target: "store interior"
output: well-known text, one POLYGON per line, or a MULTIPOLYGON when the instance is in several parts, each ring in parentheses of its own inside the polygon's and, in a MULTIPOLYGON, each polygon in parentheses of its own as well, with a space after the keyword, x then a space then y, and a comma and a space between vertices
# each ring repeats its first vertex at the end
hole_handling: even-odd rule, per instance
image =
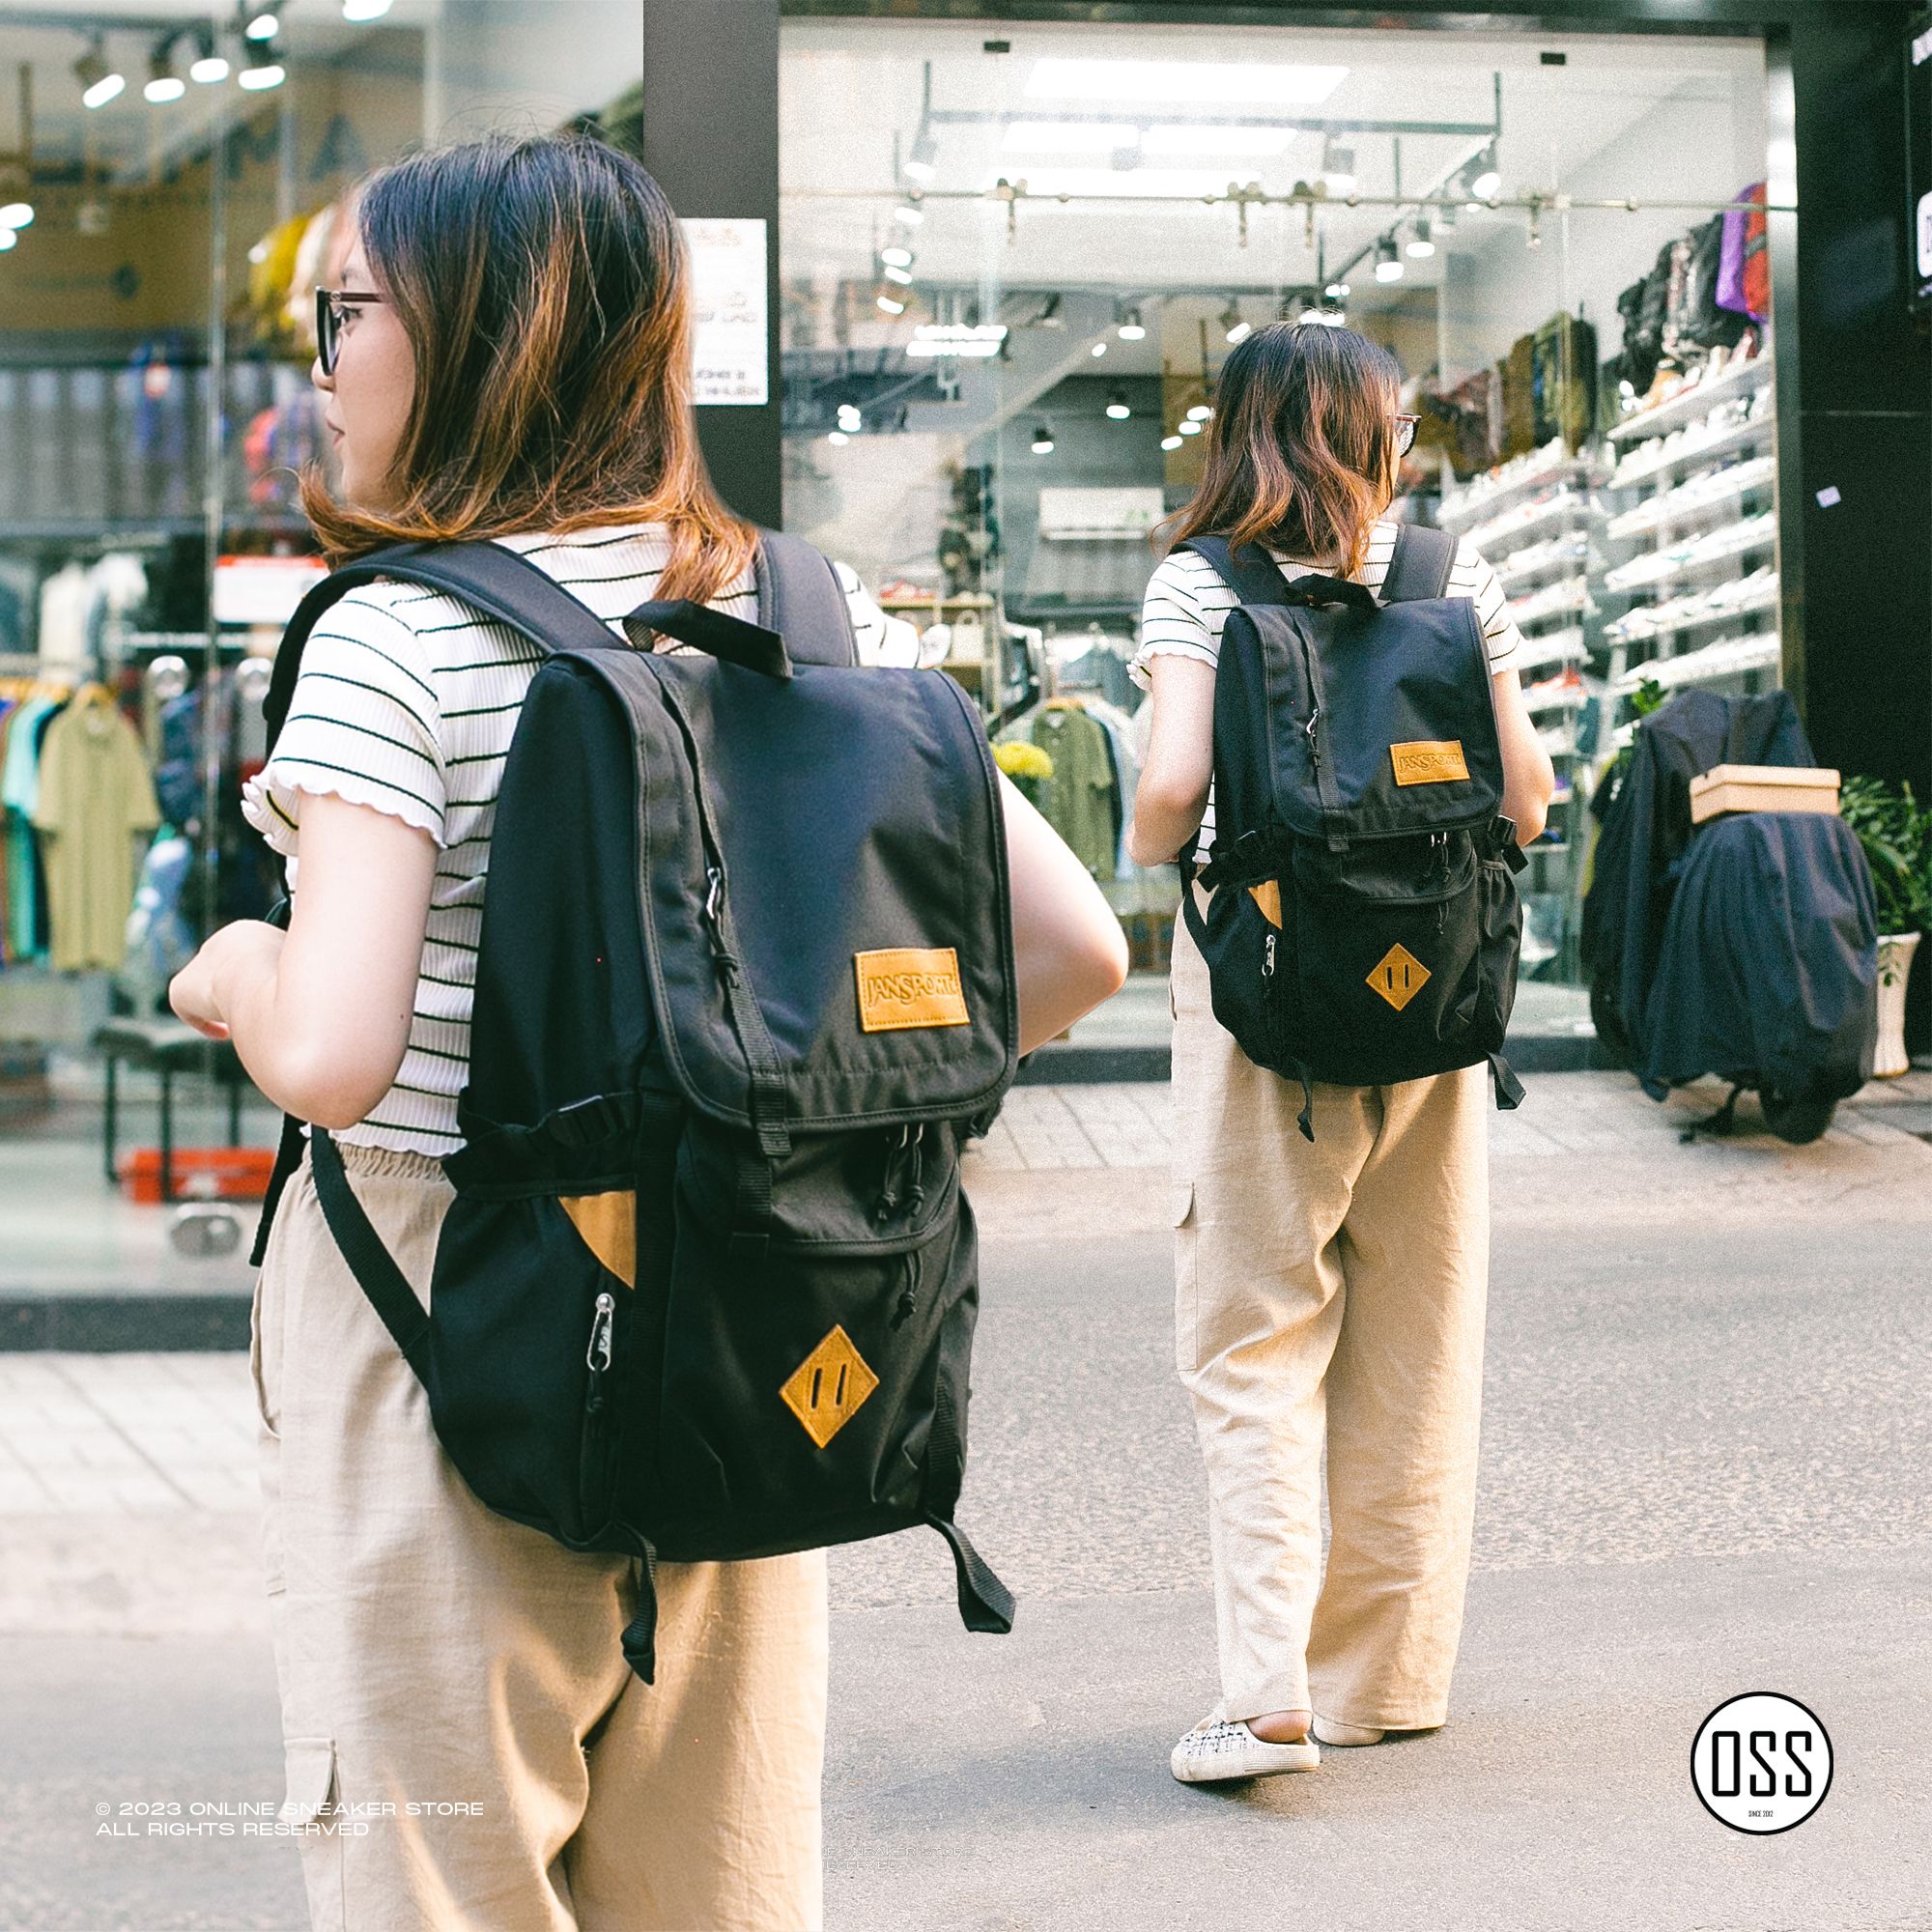
MULTIPOLYGON (((1173 868, 1135 868, 1122 839, 1147 712, 1126 676, 1158 523, 1190 496, 1220 363, 1244 332, 1278 318, 1353 327, 1394 352, 1422 424, 1396 515, 1455 529, 1496 566, 1526 641, 1520 674, 1559 777, 1549 828, 1532 850, 1519 1022, 1585 1031, 1576 940, 1588 863, 1588 804, 1653 681, 1752 692, 1776 683, 1778 653, 1768 263, 1745 198, 1765 177, 1764 51, 1758 43, 1693 37, 1006 24, 789 19, 781 69, 786 525, 852 563, 895 609, 950 632, 950 668, 980 695, 995 737, 1043 745, 1057 769, 1029 782, 1121 911, 1140 973, 1162 970, 1179 889, 1173 868)), ((1148 993, 1148 1025, 1165 1023, 1165 1001, 1148 993)))
MULTIPOLYGON (((1148 714, 1126 673, 1157 526, 1191 492, 1221 363, 1241 333, 1280 317, 1358 327, 1395 352, 1423 424, 1398 514, 1457 529, 1498 567, 1528 642, 1520 672, 1559 773, 1560 801, 1533 856, 1519 1027, 1587 1033, 1575 936, 1588 867, 1588 803, 1652 682, 1758 691, 1777 680, 1774 405, 1761 237, 1740 198, 1765 175, 1763 47, 1729 39, 839 18, 786 17, 781 54, 779 282, 786 526, 848 562, 979 700, 1001 755, 1099 878, 1126 927, 1137 975, 1081 1040, 1157 1048, 1178 880, 1128 861, 1123 836, 1148 714)), ((50 1204, 104 1179, 102 1028, 165 1019, 165 983, 213 923, 268 910, 277 871, 236 805, 264 750, 261 704, 279 624, 317 570, 294 486, 318 448, 304 312, 338 235, 328 211, 352 180, 415 142, 490 128, 589 126, 639 142, 642 39, 631 0, 388 0, 229 10, 112 0, 86 13, 0 5, 0 1125, 50 1204)), ((270 1145, 276 1121, 257 1098, 231 1135, 217 1050, 182 1060, 175 1148, 270 1145)), ((136 1037, 117 1068, 121 1143, 153 1150, 162 1078, 136 1037)), ((61 1256, 73 1217, 49 1210, 9 1257, 61 1256)), ((212 1198, 235 1179, 186 1162, 175 1191, 212 1198)))

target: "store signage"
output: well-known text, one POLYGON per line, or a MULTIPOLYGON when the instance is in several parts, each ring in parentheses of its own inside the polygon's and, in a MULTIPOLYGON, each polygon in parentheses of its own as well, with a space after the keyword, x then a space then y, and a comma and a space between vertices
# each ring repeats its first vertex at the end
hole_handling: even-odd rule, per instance
POLYGON ((1908 231, 1913 238, 1914 266, 1912 305, 1917 309, 1932 309, 1932 15, 1921 15, 1913 25, 1907 46, 1908 231))
POLYGON ((905 350, 908 356, 918 358, 952 356, 985 358, 998 355, 1008 332, 1006 325, 919 325, 905 350))
POLYGON ((217 558, 213 575, 213 607, 216 624, 243 626, 284 626, 293 615, 303 595, 328 574, 322 559, 312 556, 228 555, 217 558))
POLYGON ((700 406, 765 406, 770 399, 767 223, 761 218, 690 218, 682 222, 691 266, 694 334, 694 401, 700 406))

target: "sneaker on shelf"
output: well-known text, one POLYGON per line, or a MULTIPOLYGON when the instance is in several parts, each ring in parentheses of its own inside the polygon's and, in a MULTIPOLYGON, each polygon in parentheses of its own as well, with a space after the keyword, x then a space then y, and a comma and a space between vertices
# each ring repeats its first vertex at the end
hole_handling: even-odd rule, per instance
POLYGON ((1209 1718, 1181 1738, 1171 1754, 1171 1773, 1179 1782, 1201 1783, 1238 1779, 1317 1769, 1321 1752, 1311 1739, 1285 1745, 1270 1744, 1255 1736, 1245 1722, 1209 1718))

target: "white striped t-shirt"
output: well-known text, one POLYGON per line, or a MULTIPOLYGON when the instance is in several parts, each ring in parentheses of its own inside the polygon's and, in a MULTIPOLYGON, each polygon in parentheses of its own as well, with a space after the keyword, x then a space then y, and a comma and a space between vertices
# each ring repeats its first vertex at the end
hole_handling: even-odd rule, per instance
MULTIPOLYGON (((301 796, 327 792, 385 812, 432 834, 439 851, 408 1048, 393 1087, 361 1122, 334 1137, 345 1143, 445 1155, 460 1147, 455 1101, 468 1077, 471 1007, 496 798, 524 696, 541 657, 520 635, 446 593, 400 582, 379 582, 351 591, 328 610, 306 643, 287 721, 268 767, 244 785, 243 815, 286 860, 290 890, 296 886, 301 796)), ((502 538, 622 634, 622 617, 651 595, 670 554, 667 527, 649 524, 502 538)), ((914 627, 881 612, 848 567, 838 564, 864 662, 911 666, 919 660, 914 627)), ((748 573, 712 601, 714 608, 755 620, 757 593, 748 573)))
MULTIPOLYGON (((1139 646, 1129 666, 1129 676, 1144 689, 1151 688, 1150 660, 1160 655, 1185 656, 1217 667, 1220 641, 1227 615, 1241 601, 1207 560, 1193 552, 1177 551, 1164 559, 1153 573, 1145 595, 1139 646)), ((1492 674, 1512 667, 1522 639, 1493 571, 1470 545, 1460 545, 1446 594, 1473 599, 1487 642, 1492 674)), ((1373 592, 1378 592, 1386 577, 1401 526, 1384 519, 1374 526, 1359 581, 1373 592)), ((1214 838, 1215 810, 1212 781, 1196 846, 1196 863, 1206 864, 1214 838)), ((1318 572, 1323 567, 1291 559, 1285 552, 1267 546, 1268 554, 1291 577, 1318 572)))

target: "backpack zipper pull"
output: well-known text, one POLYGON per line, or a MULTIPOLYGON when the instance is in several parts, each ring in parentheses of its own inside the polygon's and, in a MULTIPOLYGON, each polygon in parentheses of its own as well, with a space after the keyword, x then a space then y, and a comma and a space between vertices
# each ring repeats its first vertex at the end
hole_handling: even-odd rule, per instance
POLYGON ((587 1413, 595 1413, 603 1405, 603 1379, 611 1365, 615 1299, 609 1292, 597 1294, 586 1360, 590 1373, 585 1407, 587 1413))
POLYGON ((1321 714, 1320 706, 1316 705, 1311 711, 1311 715, 1304 728, 1307 740, 1312 772, 1320 773, 1320 754, 1318 731, 1318 722, 1321 714))
POLYGON ((888 1221, 900 1203, 896 1188, 896 1171, 913 1130, 908 1123, 899 1128, 896 1140, 892 1139, 890 1128, 880 1195, 875 1203, 874 1219, 880 1223, 888 1221))
POLYGON ((1271 930, 1265 938, 1264 966, 1261 973, 1264 979, 1274 976, 1275 968, 1276 941, 1277 935, 1271 930))

